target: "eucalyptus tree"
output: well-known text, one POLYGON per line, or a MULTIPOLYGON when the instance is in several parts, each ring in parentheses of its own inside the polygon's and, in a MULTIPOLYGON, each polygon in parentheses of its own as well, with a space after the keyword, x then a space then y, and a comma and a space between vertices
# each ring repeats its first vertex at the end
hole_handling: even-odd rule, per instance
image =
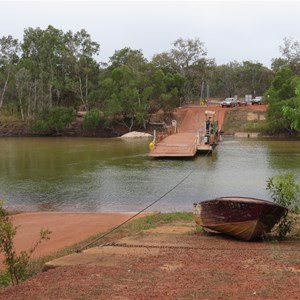
POLYGON ((162 107, 166 113, 180 104, 180 100, 182 88, 185 82, 185 78, 178 73, 175 69, 171 70, 163 69, 151 62, 149 63, 144 57, 141 50, 134 50, 127 47, 120 50, 116 51, 110 59, 110 64, 106 71, 106 75, 101 84, 102 96, 106 101, 106 115, 114 118, 115 122, 122 122, 130 131, 134 125, 141 125, 146 126, 146 121, 148 113, 154 113, 162 107))
POLYGON ((215 88, 214 93, 219 95, 222 97, 232 97, 236 95, 237 91, 237 85, 240 72, 241 64, 236 61, 234 61, 225 65, 221 65, 216 67, 214 70, 213 74, 214 90, 215 88))
POLYGON ((97 56, 100 49, 100 45, 96 42, 92 41, 90 34, 85 30, 83 29, 79 31, 74 33, 72 31, 68 31, 65 36, 65 43, 68 50, 68 54, 65 58, 69 63, 69 85, 71 89, 80 100, 82 104, 84 109, 89 110, 91 105, 89 103, 91 90, 95 87, 97 80, 97 74, 99 70, 99 67, 94 58, 95 54, 97 56))
POLYGON ((288 64, 295 74, 300 74, 300 44, 298 41, 294 41, 293 38, 289 38, 285 37, 283 40, 283 45, 279 47, 281 53, 285 60, 286 60, 288 64))
POLYGON ((210 97, 210 86, 212 77, 212 73, 215 68, 215 64, 214 60, 201 58, 197 61, 189 68, 186 80, 185 86, 185 92, 186 96, 190 99, 194 97, 198 98, 203 99, 210 97))
POLYGON ((143 100, 139 91, 138 86, 138 82, 135 72, 126 65, 115 68, 111 73, 111 77, 105 79, 102 83, 102 87, 106 90, 107 96, 105 99, 106 106, 105 109, 106 116, 109 118, 113 118, 115 122, 120 123, 128 128, 128 131, 131 131, 136 121, 139 123, 143 123, 144 118, 143 113, 145 113, 143 100))
POLYGON ((198 38, 185 40, 185 39, 180 38, 172 43, 172 49, 168 52, 163 52, 152 57, 152 64, 161 69, 165 72, 165 74, 169 73, 173 74, 178 73, 181 77, 185 78, 184 83, 179 92, 182 94, 183 101, 190 100, 195 97, 199 97, 204 83, 208 81, 209 74, 208 70, 213 62, 213 60, 206 59, 207 51, 202 41, 198 38))
POLYGON ((215 66, 212 68, 211 75, 211 92, 214 96, 227 97, 232 97, 236 95, 241 97, 247 94, 251 94, 252 96, 259 95, 263 95, 269 87, 271 83, 274 76, 273 71, 269 69, 260 63, 257 62, 245 61, 241 63, 236 61, 234 61, 225 65, 215 66))
POLYGON ((145 83, 145 74, 147 67, 147 61, 140 50, 133 50, 127 47, 120 50, 116 51, 110 59, 110 65, 107 69, 105 78, 101 84, 102 94, 105 101, 105 113, 108 118, 114 118, 114 121, 121 123, 127 127, 130 132, 135 124, 145 124, 147 101, 148 100, 152 90, 145 83))
POLYGON ((198 38, 185 40, 180 38, 173 42, 173 47, 170 52, 170 55, 173 59, 179 73, 186 78, 186 80, 183 88, 184 98, 187 100, 192 100, 192 98, 196 97, 201 95, 201 91, 203 91, 203 87, 204 83, 208 81, 207 74, 207 68, 210 63, 206 58, 207 52, 203 42, 198 38))
POLYGON ((239 96, 250 94, 254 97, 258 95, 263 95, 270 86, 273 78, 273 73, 271 70, 259 63, 249 61, 245 61, 238 67, 239 73, 238 80, 237 91, 236 91, 239 96))
POLYGON ((175 62, 179 72, 186 77, 189 67, 192 65, 198 62, 199 59, 201 59, 207 55, 207 51, 205 47, 203 42, 201 42, 199 38, 185 40, 181 38, 180 38, 173 42, 173 49, 171 49, 170 53, 175 62))
POLYGON ((77 106, 76 98, 80 100, 85 109, 89 110, 89 95, 91 88, 91 78, 97 78, 98 66, 93 57, 97 53, 100 47, 98 43, 92 41, 90 36, 84 29, 73 34, 70 30, 66 34, 50 25, 45 30, 38 28, 29 28, 25 30, 22 46, 23 53, 21 66, 29 70, 31 74, 34 88, 34 93, 32 100, 34 109, 38 112, 56 105, 77 106))
POLYGON ((157 69, 161 69, 165 74, 168 73, 174 73, 178 72, 178 68, 174 59, 169 52, 162 52, 164 53, 156 54, 154 55, 151 61, 151 62, 157 69))
POLYGON ((120 50, 116 50, 114 54, 110 57, 109 61, 111 70, 112 69, 122 66, 126 65, 132 69, 133 70, 137 71, 141 71, 144 67, 146 65, 147 61, 143 54, 141 50, 136 50, 132 49, 129 47, 125 47, 120 50))
POLYGON ((145 83, 149 92, 149 99, 147 109, 148 112, 155 112, 162 108, 165 112, 169 112, 173 110, 177 106, 181 105, 182 95, 183 97, 182 90, 186 79, 177 72, 169 72, 165 73, 162 69, 156 68, 153 64, 149 64, 147 74, 144 78, 145 78, 145 83))
POLYGON ((154 55, 151 61, 151 66, 153 66, 153 71, 149 77, 150 82, 153 86, 153 93, 151 104, 158 109, 161 108, 167 109, 166 108, 170 109, 170 103, 172 103, 174 107, 177 105, 181 105, 184 99, 184 87, 186 83, 186 77, 179 73, 179 68, 174 58, 170 52, 164 52, 159 54, 154 55), (174 99, 171 101, 170 99, 174 99))
POLYGON ((22 64, 30 71, 35 88, 34 100, 33 101, 34 109, 38 111, 51 107, 55 104, 60 101, 61 87, 60 83, 61 77, 61 73, 59 76, 59 67, 62 63, 62 59, 65 51, 64 34, 62 30, 59 30, 49 25, 47 29, 44 30, 39 28, 34 29, 32 28, 25 29, 24 33, 24 37, 22 45, 23 54, 22 58, 23 60, 22 64))
POLYGON ((0 100, 0 111, 2 108, 4 103, 4 99, 8 86, 9 81, 12 76, 11 76, 15 69, 16 63, 17 63, 19 58, 18 55, 20 50, 20 46, 18 40, 9 35, 8 37, 3 36, 0 40, 0 95, 1 93, 0 100))
POLYGON ((31 117, 33 112, 32 105, 32 101, 31 101, 33 94, 31 75, 29 71, 25 68, 21 68, 16 74, 15 76, 16 88, 18 96, 20 112, 23 121, 25 120, 25 116, 29 118, 31 117))
POLYGON ((289 64, 287 59, 283 58, 274 58, 270 61, 272 61, 271 65, 271 69, 275 74, 280 68, 284 67, 288 67, 289 64))

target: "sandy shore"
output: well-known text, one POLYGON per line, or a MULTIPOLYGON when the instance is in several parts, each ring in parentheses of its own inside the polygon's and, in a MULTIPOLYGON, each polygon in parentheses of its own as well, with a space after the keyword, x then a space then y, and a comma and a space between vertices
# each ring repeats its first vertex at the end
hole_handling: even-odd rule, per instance
MULTIPOLYGON (((79 213, 57 212, 31 212, 27 213, 23 213, 12 216, 13 225, 18 226, 17 233, 15 240, 15 245, 17 252, 24 250, 28 250, 39 238, 40 229, 47 229, 52 232, 49 240, 42 243, 33 254, 33 257, 38 257, 53 253, 53 252, 81 241, 93 235, 104 232, 120 224, 134 215, 136 213, 79 213)), ((2 262, 2 258, 0 255, 0 259, 2 262)), ((144 216, 142 214, 138 216, 144 216)))

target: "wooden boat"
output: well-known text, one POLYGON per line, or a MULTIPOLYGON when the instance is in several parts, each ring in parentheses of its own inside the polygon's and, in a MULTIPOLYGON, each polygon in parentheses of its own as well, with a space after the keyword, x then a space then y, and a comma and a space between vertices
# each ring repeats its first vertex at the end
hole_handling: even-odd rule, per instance
POLYGON ((196 203, 194 205, 195 222, 205 228, 230 235, 247 241, 260 236, 265 233, 270 232, 274 225, 279 222, 282 216, 287 213, 287 209, 284 207, 269 201, 253 198, 239 197, 233 196, 235 197, 223 197, 196 203))

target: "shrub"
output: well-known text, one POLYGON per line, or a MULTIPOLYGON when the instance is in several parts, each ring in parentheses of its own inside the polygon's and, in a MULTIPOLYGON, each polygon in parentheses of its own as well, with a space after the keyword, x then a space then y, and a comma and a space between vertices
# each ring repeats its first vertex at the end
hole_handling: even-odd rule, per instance
POLYGON ((293 227, 296 222, 299 211, 300 205, 300 185, 295 182, 295 176, 291 173, 287 173, 271 177, 267 181, 267 189, 269 191, 274 202, 287 208, 288 212, 283 216, 278 225, 277 232, 279 237, 283 238, 289 233, 290 233, 293 227))
POLYGON ((83 128, 87 130, 91 130, 96 129, 96 128, 99 124, 101 120, 100 114, 98 110, 96 109, 92 109, 84 115, 83 120, 83 128))
POLYGON ((8 213, 3 207, 3 202, 4 201, 0 200, 0 252, 3 252, 4 256, 4 261, 3 261, 7 268, 7 271, 0 276, 2 284, 7 284, 8 280, 8 274, 11 283, 16 286, 19 282, 26 279, 28 274, 28 268, 29 260, 32 254, 40 243, 44 240, 49 239, 50 231, 42 229, 40 233, 40 237, 38 241, 33 245, 29 252, 25 251, 21 251, 18 256, 14 248, 14 239, 18 228, 13 225, 8 213))
POLYGON ((49 109, 48 114, 48 122, 49 126, 57 131, 63 129, 74 120, 75 114, 73 108, 63 107, 54 107, 49 109))
POLYGON ((63 129, 74 120, 75 116, 75 113, 73 108, 63 107, 53 107, 43 111, 33 122, 32 120, 31 129, 34 131, 46 131, 53 130, 58 131, 63 129))

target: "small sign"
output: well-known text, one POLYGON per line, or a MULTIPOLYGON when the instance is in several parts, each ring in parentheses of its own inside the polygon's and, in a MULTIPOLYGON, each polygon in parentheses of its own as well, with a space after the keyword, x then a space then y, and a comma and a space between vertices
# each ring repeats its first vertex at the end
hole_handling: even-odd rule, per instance
POLYGON ((246 102, 250 102, 252 99, 252 95, 245 95, 245 100, 246 102))
POLYGON ((177 125, 177 121, 176 120, 172 120, 172 126, 176 127, 175 126, 177 125))

